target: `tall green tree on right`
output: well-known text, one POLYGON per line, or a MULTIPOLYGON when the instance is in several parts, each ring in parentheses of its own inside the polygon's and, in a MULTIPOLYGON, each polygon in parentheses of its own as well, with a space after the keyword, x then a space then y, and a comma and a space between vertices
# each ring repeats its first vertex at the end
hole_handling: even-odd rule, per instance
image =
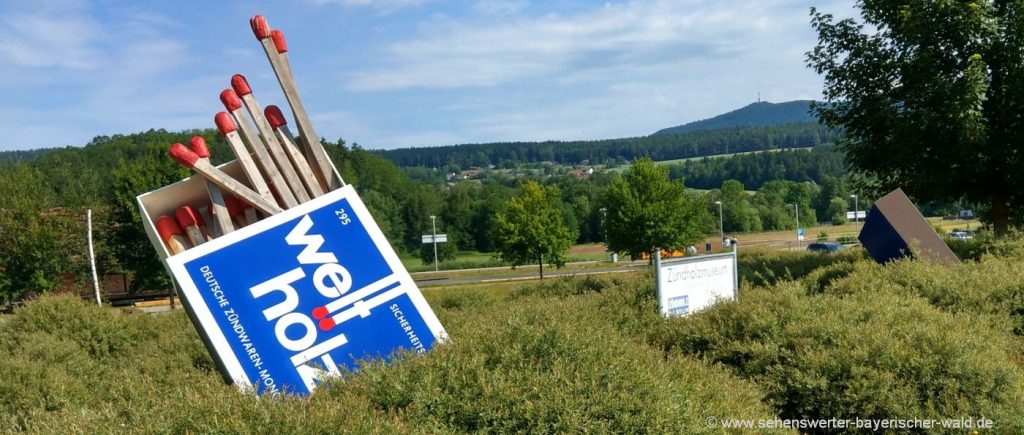
POLYGON ((963 198, 989 205, 991 220, 997 233, 1006 232, 1011 216, 1020 212, 1024 180, 1024 32, 1024 1, 994 1, 912 0, 898 1, 868 0, 857 2, 861 23, 851 19, 835 20, 833 16, 811 9, 811 23, 818 35, 818 44, 807 56, 808 66, 824 76, 824 103, 813 108, 824 124, 845 132, 839 143, 856 173, 867 176, 877 194, 899 186, 919 201, 953 201, 963 198))
POLYGON ((681 181, 669 181, 668 166, 656 166, 649 158, 637 159, 625 176, 614 176, 605 192, 604 200, 607 213, 605 223, 608 249, 615 252, 624 252, 637 259, 644 253, 650 254, 653 248, 682 250, 703 238, 705 229, 704 224, 709 218, 706 206, 696 194, 687 193, 681 181))

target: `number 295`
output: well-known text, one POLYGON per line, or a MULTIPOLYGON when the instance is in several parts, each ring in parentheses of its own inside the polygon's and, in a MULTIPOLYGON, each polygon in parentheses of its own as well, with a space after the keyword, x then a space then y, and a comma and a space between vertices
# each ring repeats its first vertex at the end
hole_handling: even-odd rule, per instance
POLYGON ((340 209, 335 211, 335 214, 339 221, 342 225, 348 225, 351 221, 351 220, 345 209, 340 209))

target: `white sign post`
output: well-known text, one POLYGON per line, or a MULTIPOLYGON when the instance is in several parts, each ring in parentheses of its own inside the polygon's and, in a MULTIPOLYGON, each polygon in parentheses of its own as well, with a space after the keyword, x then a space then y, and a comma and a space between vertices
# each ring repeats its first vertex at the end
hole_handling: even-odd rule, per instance
POLYGON ((433 243, 434 256, 435 272, 438 272, 439 268, 438 264, 437 243, 442 243, 447 242, 447 234, 436 234, 436 216, 432 215, 431 217, 432 223, 432 234, 426 235, 422 235, 422 243, 424 244, 433 243))
POLYGON ((702 310, 720 299, 736 300, 738 284, 736 253, 735 247, 731 253, 708 255, 661 261, 660 250, 655 250, 655 260, 656 282, 660 311, 663 316, 687 315, 702 310))

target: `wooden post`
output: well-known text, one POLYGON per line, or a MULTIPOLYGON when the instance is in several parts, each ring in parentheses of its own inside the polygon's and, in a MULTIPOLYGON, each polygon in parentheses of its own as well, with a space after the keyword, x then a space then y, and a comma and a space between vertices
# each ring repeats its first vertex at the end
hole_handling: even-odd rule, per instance
POLYGON ((98 277, 96 267, 92 231, 92 214, 91 209, 87 209, 87 228, 88 250, 91 271, 94 290, 95 298, 98 305, 102 305, 101 296, 98 283, 98 277))

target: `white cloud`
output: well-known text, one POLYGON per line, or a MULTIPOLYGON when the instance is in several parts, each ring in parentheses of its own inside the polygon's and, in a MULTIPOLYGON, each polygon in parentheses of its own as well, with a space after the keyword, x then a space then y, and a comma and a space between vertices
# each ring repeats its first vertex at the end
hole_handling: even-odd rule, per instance
POLYGON ((372 70, 351 74, 349 87, 353 90, 387 90, 413 88, 434 88, 447 89, 480 86, 494 86, 534 77, 559 79, 592 71, 613 72, 617 69, 644 68, 662 63, 738 56, 748 50, 745 40, 758 32, 739 16, 763 17, 770 8, 759 3, 742 7, 709 1, 653 1, 612 4, 569 16, 551 14, 535 17, 473 21, 442 19, 422 24, 419 39, 396 43, 386 48, 386 64, 372 70))
POLYGON ((76 70, 86 70, 98 68, 102 53, 94 46, 100 26, 91 19, 75 14, 10 13, 0 17, 0 61, 16 67, 52 67, 76 70))
POLYGON ((486 15, 509 15, 518 13, 526 9, 527 5, 526 1, 522 0, 480 0, 473 4, 473 10, 478 13, 486 15))
MULTIPOLYGON (((423 143, 368 142, 381 146, 404 146, 493 141, 599 139, 650 134, 659 129, 720 114, 753 102, 760 91, 762 100, 779 101, 820 97, 820 78, 804 66, 804 53, 812 48, 816 40, 808 22, 809 5, 799 1, 734 2, 703 0, 662 0, 610 3, 572 14, 525 15, 525 9, 512 10, 512 16, 490 17, 485 9, 498 10, 503 0, 483 0, 474 17, 433 18, 420 24, 416 37, 386 46, 380 63, 346 76, 347 88, 370 96, 402 91, 428 92, 436 99, 430 108, 405 107, 406 116, 432 124, 453 126, 448 134, 459 141, 443 141, 443 135, 436 135, 438 141, 423 143)), ((843 15, 852 6, 837 0, 825 0, 820 9, 843 15)))
POLYGON ((95 9, 83 2, 58 2, 49 2, 41 9, 10 7, 0 9, 0 73, 5 77, 0 86, 5 96, 3 112, 10 113, 0 123, 6 134, 0 148, 81 145, 95 135, 133 132, 153 128, 191 128, 212 124, 209 119, 200 119, 195 114, 204 112, 183 98, 198 92, 200 80, 179 78, 182 69, 191 68, 196 59, 182 40, 173 36, 179 27, 178 23, 151 13, 123 12, 108 20, 117 24, 100 25, 95 9))

